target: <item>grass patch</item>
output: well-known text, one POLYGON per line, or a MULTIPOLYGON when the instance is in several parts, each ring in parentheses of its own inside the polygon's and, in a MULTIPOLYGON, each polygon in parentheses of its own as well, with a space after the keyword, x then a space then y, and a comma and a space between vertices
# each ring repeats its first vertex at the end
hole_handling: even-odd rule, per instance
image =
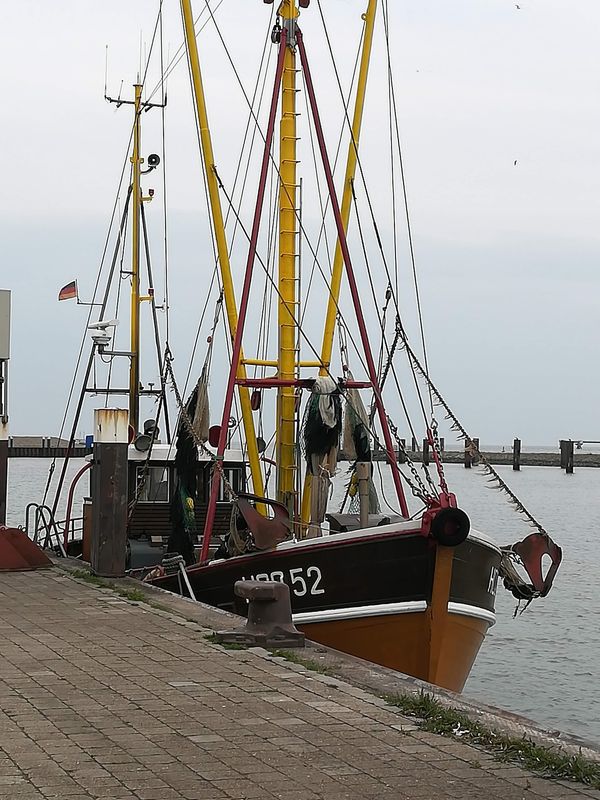
POLYGON ((134 602, 143 602, 152 605, 142 590, 136 588, 128 589, 124 589, 86 570, 80 569, 69 571, 70 576, 100 588, 107 588, 113 591, 119 596, 134 602))
POLYGON ((168 613, 172 613, 168 607, 163 604, 150 600, 146 598, 145 601, 148 605, 154 609, 159 611, 168 613))
POLYGON ((287 650, 273 650, 272 654, 277 657, 283 658, 292 663, 302 666, 311 671, 324 675, 332 676, 334 673, 330 668, 314 660, 305 658, 299 655, 295 651, 287 650))
POLYGON ((465 714, 445 706, 430 694, 422 692, 417 695, 385 695, 384 699, 408 716, 416 717, 421 730, 448 736, 452 735, 470 744, 479 745, 489 752, 499 761, 516 763, 543 776, 558 779, 569 779, 600 789, 600 763, 588 760, 580 754, 570 755, 560 750, 551 749, 538 744, 526 737, 512 737, 492 730, 471 719, 465 714))
POLYGON ((77 579, 82 580, 93 585, 105 588, 111 588, 107 582, 101 578, 97 576, 86 570, 81 569, 69 570, 69 574, 73 577, 77 579))
POLYGON ((223 642, 219 641, 216 632, 205 634, 203 638, 212 643, 220 646, 228 650, 247 650, 248 646, 247 645, 231 642, 232 643, 223 642))
POLYGON ((115 589, 118 595, 134 602, 147 602, 146 596, 141 590, 137 589, 129 589, 125 590, 121 589, 115 589))

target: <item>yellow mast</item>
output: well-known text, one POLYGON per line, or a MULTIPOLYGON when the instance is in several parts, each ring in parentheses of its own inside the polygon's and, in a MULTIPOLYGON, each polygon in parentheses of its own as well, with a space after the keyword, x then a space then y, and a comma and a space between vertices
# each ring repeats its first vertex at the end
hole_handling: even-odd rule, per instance
POLYGON ((140 371, 139 358, 140 336, 140 220, 142 202, 140 180, 142 159, 140 157, 141 137, 140 122, 142 84, 134 84, 135 98, 134 103, 135 115, 133 137, 133 149, 131 159, 133 167, 133 189, 132 193, 133 209, 132 237, 131 298, 131 308, 130 323, 131 327, 129 389, 129 423, 137 434, 139 427, 139 379, 140 371))
MULTIPOLYGON (((198 121, 212 217, 230 334, 232 341, 236 332, 238 317, 218 184, 202 79, 193 19, 191 0, 180 0, 183 20, 185 37, 188 54, 198 121)), ((246 443, 254 493, 259 496, 264 496, 264 487, 250 400, 250 395, 247 387, 238 386, 246 443)), ((242 352, 237 373, 238 378, 246 378, 244 357, 242 352)), ((259 506, 261 510, 265 507, 259 506)))
MULTIPOLYGON (((282 81, 282 109, 280 126, 279 257, 279 280, 278 325, 279 333, 278 378, 289 380, 295 379, 298 373, 297 354, 297 330, 296 325, 298 301, 297 296, 297 212, 296 208, 297 188, 296 131, 296 83, 295 26, 299 13, 295 0, 282 0, 278 13, 288 33, 282 81)), ((277 432, 278 500, 287 506, 293 517, 296 511, 296 431, 295 422, 296 412, 295 391, 293 387, 279 387, 277 400, 278 422, 277 432)))
MULTIPOLYGON (((347 232, 352 201, 352 185, 356 172, 358 157, 358 148, 362 124, 367 82, 371 57, 373 37, 378 0, 369 0, 367 11, 362 16, 365 27, 352 127, 352 137, 349 144, 341 209, 341 214, 343 227, 347 232)), ((321 353, 321 375, 327 375, 331 362, 336 320, 343 269, 343 258, 340 243, 338 238, 334 258, 329 299, 321 353)), ((308 522, 310 507, 311 476, 308 472, 305 481, 302 502, 302 521, 308 522)))

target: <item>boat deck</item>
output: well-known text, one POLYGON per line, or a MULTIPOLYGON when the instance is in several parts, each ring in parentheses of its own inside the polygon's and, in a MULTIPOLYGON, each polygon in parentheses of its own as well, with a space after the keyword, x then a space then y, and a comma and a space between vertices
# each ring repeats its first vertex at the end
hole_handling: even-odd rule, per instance
MULTIPOLYGON (((498 763, 489 755, 462 742, 424 732, 372 693, 346 682, 276 658, 261 649, 246 651, 224 649, 206 637, 215 628, 235 627, 240 621, 222 612, 146 589, 164 608, 129 600, 110 590, 79 581, 63 570, 56 569, 1 575, 0 600, 3 609, 0 672, 0 798, 30 800, 57 797, 127 800, 216 800, 220 798, 276 798, 288 800, 320 800, 487 798, 507 800, 598 798, 600 794, 580 784, 545 780, 513 765, 498 763)), ((301 656, 318 659, 323 650, 311 648, 301 656)))

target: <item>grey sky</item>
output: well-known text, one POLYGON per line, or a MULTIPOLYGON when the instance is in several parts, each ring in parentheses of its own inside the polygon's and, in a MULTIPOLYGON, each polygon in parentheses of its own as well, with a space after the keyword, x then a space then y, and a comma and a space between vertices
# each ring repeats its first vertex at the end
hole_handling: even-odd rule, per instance
MULTIPOLYGON (((594 0, 521 0, 519 10, 511 0, 392 0, 393 59, 408 189, 432 375, 468 429, 485 442, 506 442, 516 435, 533 444, 552 443, 566 435, 599 438, 597 354, 600 143, 598 37, 600 8, 594 0)), ((143 47, 148 47, 158 2, 25 2, 5 4, 0 40, 3 92, 0 286, 13 289, 13 358, 11 364, 11 421, 13 433, 57 433, 84 321, 85 308, 55 300, 60 287, 77 276, 83 297, 90 296, 132 121, 128 109, 114 110, 103 101, 105 45, 109 44, 109 92, 129 96, 143 47)), ((183 378, 212 263, 185 63, 181 62, 168 83, 167 131, 173 328, 173 344, 181 349, 177 373, 183 378)), ((231 184, 247 111, 210 24, 199 38, 217 162, 227 186, 231 184)), ((387 244, 390 230, 386 92, 382 49, 373 61, 362 148, 365 168, 387 244)), ((216 13, 247 88, 251 89, 271 8, 258 0, 225 0, 216 13)), ((315 0, 301 18, 332 150, 341 121, 340 106, 323 39, 315 0)), ((342 70, 352 65, 366 0, 321 0, 342 70)), ((165 46, 172 55, 181 43, 178 2, 165 1, 165 46)), ((145 115, 144 152, 160 151, 160 114, 145 115)), ((155 271, 161 271, 160 200, 147 209, 155 231, 155 271)), ((404 229, 401 225, 401 278, 408 280, 404 229)), ((411 284, 402 284, 403 309, 413 305, 411 284)), ((238 275, 244 258, 241 246, 233 254, 238 275)), ((154 61, 149 85, 154 85, 158 67, 154 61)), ((249 197, 242 209, 249 223, 249 197)))

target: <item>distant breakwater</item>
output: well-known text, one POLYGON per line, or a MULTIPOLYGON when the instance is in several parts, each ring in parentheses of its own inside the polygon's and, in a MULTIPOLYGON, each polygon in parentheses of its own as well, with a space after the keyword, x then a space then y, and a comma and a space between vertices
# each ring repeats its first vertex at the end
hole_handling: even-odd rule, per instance
MULTIPOLYGON (((533 466, 560 467, 560 453, 556 452, 521 452, 520 461, 522 467, 533 466)), ((574 457, 574 467, 589 467, 600 468, 600 453, 581 453, 575 450, 574 457)), ((505 452, 487 452, 482 449, 481 453, 488 462, 493 465, 503 465, 512 466, 513 460, 513 455, 511 451, 505 452)), ((448 450, 443 452, 443 463, 454 464, 463 464, 465 460, 464 452, 457 450, 448 450)), ((411 460, 415 462, 422 462, 422 452, 407 451, 411 460)), ((386 457, 384 451, 376 451, 373 455, 374 460, 385 461, 386 457)), ((342 453, 339 460, 349 460, 342 453)), ((430 453, 429 458, 431 464, 433 459, 430 453)))

